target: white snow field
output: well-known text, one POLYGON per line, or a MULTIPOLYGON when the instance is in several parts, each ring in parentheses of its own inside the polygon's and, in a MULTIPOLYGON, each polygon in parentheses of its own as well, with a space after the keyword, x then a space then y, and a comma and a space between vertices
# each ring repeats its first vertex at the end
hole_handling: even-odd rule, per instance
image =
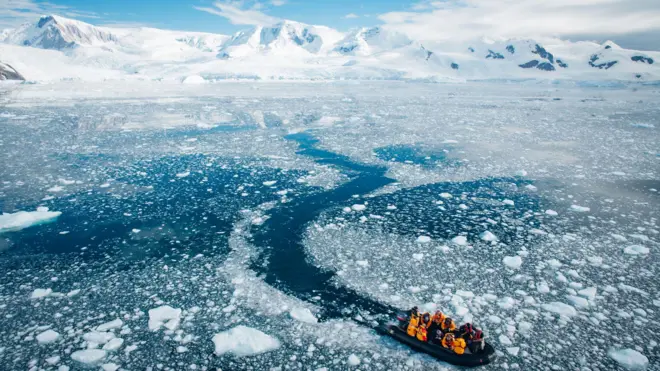
MULTIPOLYGON (((339 315, 323 295, 345 286, 361 297, 404 310, 415 304, 427 310, 441 309, 459 321, 472 320, 498 351, 498 359, 485 370, 589 370, 658 369, 658 313, 660 309, 658 200, 660 187, 660 91, 655 85, 588 86, 582 83, 551 83, 534 80, 520 83, 471 82, 439 84, 393 81, 168 83, 156 81, 56 81, 34 84, 0 84, 0 213, 31 216, 0 236, 0 359, 6 369, 247 370, 447 370, 455 367, 418 353, 378 333, 364 323, 374 315, 349 302, 339 315), (303 257, 276 266, 271 235, 278 211, 299 206, 309 221, 300 226, 303 257), (329 284, 305 292, 276 275, 302 271, 303 262, 331 276, 329 284), (32 210, 51 211, 61 213, 52 223, 36 224, 32 210), (369 188, 368 192, 341 192, 357 181, 369 188)), ((312 285, 316 277, 300 276, 300 286, 312 285)), ((115 43, 107 34, 98 34, 98 43, 115 43)), ((228 53, 248 52, 238 47, 228 53)))
POLYGON ((602 44, 549 39, 542 43, 531 39, 481 39, 424 44, 405 35, 383 27, 359 28, 343 33, 325 26, 316 26, 285 20, 273 25, 254 27, 229 36, 195 32, 172 31, 149 28, 123 28, 99 27, 79 21, 52 15, 40 17, 15 29, 4 30, 0 35, 0 62, 9 65, 6 70, 20 73, 28 81, 41 83, 66 80, 101 81, 114 80, 165 81, 187 84, 201 84, 229 79, 270 80, 390 80, 448 82, 491 79, 501 80, 586 81, 598 84, 617 82, 650 83, 660 80, 660 53, 624 49, 610 41, 602 44))

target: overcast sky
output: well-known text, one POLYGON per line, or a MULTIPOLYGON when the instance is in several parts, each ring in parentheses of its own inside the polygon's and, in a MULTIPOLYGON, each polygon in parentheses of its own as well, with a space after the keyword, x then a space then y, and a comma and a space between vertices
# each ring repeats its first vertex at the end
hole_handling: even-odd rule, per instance
POLYGON ((264 25, 287 19, 313 24, 321 24, 344 31, 354 27, 380 25, 404 32, 421 41, 466 40, 480 37, 501 38, 538 38, 557 37, 574 41, 585 40, 599 41, 612 40, 623 47, 646 50, 660 50, 660 0, 424 0, 420 1, 398 0, 237 0, 95 0, 0 0, 0 28, 13 26, 28 21, 34 22, 39 15, 52 13, 79 19, 97 25, 147 26, 229 34, 253 25, 264 25))

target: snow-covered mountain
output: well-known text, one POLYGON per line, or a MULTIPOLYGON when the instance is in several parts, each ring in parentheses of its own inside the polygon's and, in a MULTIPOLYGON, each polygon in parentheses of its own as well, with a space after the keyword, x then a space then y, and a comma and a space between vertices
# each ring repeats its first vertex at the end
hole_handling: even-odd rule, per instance
POLYGON ((244 57, 261 53, 290 56, 306 56, 328 52, 343 35, 339 32, 330 28, 321 26, 313 26, 291 21, 284 21, 269 27, 263 27, 259 26, 246 31, 239 32, 229 39, 222 47, 217 56, 223 59, 244 57))
POLYGON ((3 36, 3 42, 18 45, 30 46, 45 49, 53 49, 60 50, 75 47, 81 45, 103 45, 103 44, 117 41, 117 37, 108 29, 93 26, 86 23, 57 16, 51 15, 41 17, 37 23, 27 23, 14 30, 7 31, 3 36))
POLYGON ((120 28, 100 27, 57 16, 44 16, 34 22, 0 33, 0 56, 29 80, 40 81, 66 79, 139 79, 144 80, 203 81, 232 78, 269 79, 403 79, 444 80, 499 79, 660 81, 660 52, 642 52, 624 49, 611 42, 602 44, 556 40, 542 42, 526 39, 492 41, 479 39, 468 43, 423 44, 401 33, 381 27, 361 28, 345 33, 323 26, 314 26, 286 20, 268 27, 257 27, 228 36, 208 33, 171 31, 151 28, 120 28))

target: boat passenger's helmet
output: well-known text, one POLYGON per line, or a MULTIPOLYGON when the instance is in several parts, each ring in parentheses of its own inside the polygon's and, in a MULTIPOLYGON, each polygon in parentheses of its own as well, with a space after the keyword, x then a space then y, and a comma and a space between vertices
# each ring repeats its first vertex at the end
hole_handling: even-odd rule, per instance
POLYGON ((424 313, 423 318, 424 321, 426 322, 430 321, 430 314, 428 313, 424 313))
POLYGON ((417 310, 419 310, 417 306, 414 306, 411 310, 411 312, 415 313, 419 311, 417 310))

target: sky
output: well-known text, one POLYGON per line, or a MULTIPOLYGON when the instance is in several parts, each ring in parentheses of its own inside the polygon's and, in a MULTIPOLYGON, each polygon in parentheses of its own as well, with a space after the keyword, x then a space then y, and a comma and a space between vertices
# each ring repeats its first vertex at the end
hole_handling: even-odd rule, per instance
POLYGON ((420 41, 468 40, 481 37, 500 38, 560 38, 575 41, 585 40, 602 42, 610 39, 624 47, 645 50, 660 50, 660 0, 257 0, 0 0, 0 28, 9 28, 25 22, 34 22, 41 14, 54 14, 77 19, 97 25, 114 26, 144 26, 168 29, 229 34, 257 25, 267 25, 285 19, 311 24, 328 26, 343 31, 358 27, 382 26, 403 32, 420 41))

